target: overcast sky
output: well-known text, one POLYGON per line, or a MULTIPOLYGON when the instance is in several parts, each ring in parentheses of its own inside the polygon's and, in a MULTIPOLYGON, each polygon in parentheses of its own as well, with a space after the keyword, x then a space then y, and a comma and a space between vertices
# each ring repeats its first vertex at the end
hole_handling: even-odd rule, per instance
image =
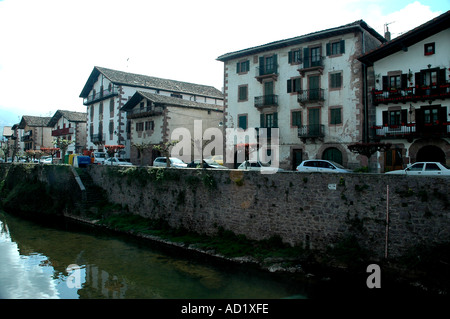
POLYGON ((213 86, 221 90, 223 86, 223 63, 215 59, 222 54, 350 23, 362 19, 378 32, 384 35, 384 24, 389 23, 391 34, 395 37, 445 12, 450 9, 450 0, 306 0, 178 0, 164 1, 146 0, 0 0, 0 126, 17 124, 22 115, 52 116, 58 109, 87 112, 79 96, 94 66, 98 66, 135 73, 213 86))

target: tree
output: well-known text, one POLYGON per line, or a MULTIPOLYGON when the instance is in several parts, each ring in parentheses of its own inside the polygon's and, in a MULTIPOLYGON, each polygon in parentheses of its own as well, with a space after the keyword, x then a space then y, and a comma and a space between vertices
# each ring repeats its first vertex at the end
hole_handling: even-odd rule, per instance
POLYGON ((167 167, 170 167, 170 148, 175 145, 180 141, 176 140, 173 140, 163 143, 162 143, 159 145, 154 145, 153 148, 154 149, 159 151, 166 157, 166 161, 167 167))
MULTIPOLYGON (((52 142, 58 148, 61 150, 61 158, 63 162, 64 160, 65 154, 68 148, 73 142, 72 140, 58 138, 52 142)), ((53 155, 52 158, 53 160, 53 155)))
POLYGON ((56 153, 61 149, 57 148, 41 148, 41 151, 45 153, 46 154, 47 154, 51 155, 52 161, 53 164, 53 158, 56 153))
POLYGON ((366 156, 369 164, 371 156, 378 151, 383 152, 387 151, 391 147, 392 143, 382 143, 374 142, 372 143, 356 143, 349 145, 348 144, 348 148, 351 152, 366 156))
POLYGON ((138 157, 140 161, 140 165, 142 165, 142 162, 143 156, 146 150, 151 147, 151 145, 150 143, 146 143, 142 142, 143 143, 133 143, 132 146, 136 148, 138 153, 138 157))
POLYGON ((109 157, 114 157, 116 153, 120 150, 124 148, 124 145, 105 145, 105 148, 107 152, 109 157))

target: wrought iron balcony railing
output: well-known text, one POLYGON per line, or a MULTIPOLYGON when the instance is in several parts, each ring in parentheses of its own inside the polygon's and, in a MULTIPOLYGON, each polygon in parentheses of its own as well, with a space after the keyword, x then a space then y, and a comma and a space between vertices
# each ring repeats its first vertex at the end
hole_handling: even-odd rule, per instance
POLYGON ((267 95, 255 97, 255 107, 259 108, 273 106, 278 106, 278 95, 276 95, 270 94, 272 95, 267 95))
POLYGON ((94 94, 91 95, 84 99, 83 104, 86 105, 86 106, 105 99, 118 95, 118 88, 114 86, 110 89, 103 90, 94 94))
POLYGON ((69 127, 67 128, 57 129, 52 131, 52 136, 60 136, 65 135, 72 134, 74 133, 74 129, 73 127, 69 127))
POLYGON ((450 98, 450 81, 442 84, 436 84, 428 86, 422 86, 410 87, 403 89, 375 90, 372 93, 373 99, 373 103, 376 105, 381 104, 396 103, 400 102, 404 103, 412 101, 420 101, 450 98))
POLYGON ((307 125, 299 126, 298 129, 298 137, 303 138, 311 138, 324 137, 325 135, 325 126, 321 124, 314 124, 312 125, 307 125))
POLYGON ((163 114, 163 109, 160 105, 156 107, 146 107, 142 108, 138 107, 134 108, 133 110, 127 111, 127 118, 129 119, 147 117, 161 115, 163 114))
POLYGON ((302 90, 298 92, 297 99, 300 104, 310 103, 324 101, 325 99, 324 89, 318 88, 316 89, 302 90))

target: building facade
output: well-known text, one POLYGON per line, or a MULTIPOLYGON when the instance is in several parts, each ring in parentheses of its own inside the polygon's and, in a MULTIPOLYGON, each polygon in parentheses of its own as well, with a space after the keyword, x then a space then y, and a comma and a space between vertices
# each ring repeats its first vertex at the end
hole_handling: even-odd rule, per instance
MULTIPOLYGON (((218 105, 198 102, 180 98, 153 93, 137 91, 123 107, 122 111, 126 112, 127 119, 130 123, 131 159, 132 164, 152 165, 155 158, 162 155, 160 151, 153 150, 153 146, 176 140, 180 141, 179 150, 174 156, 189 162, 193 160, 196 144, 199 148, 198 152, 203 151, 205 131, 215 127, 215 133, 219 130, 221 134, 214 134, 216 138, 222 139, 222 131, 219 126, 223 119, 223 105, 218 105)), ((222 152, 221 146, 219 150, 214 149, 213 153, 222 152)), ((208 136, 205 141, 211 140, 208 136)))
POLYGON ((23 151, 32 150, 39 150, 42 148, 53 148, 52 140, 53 142, 52 133, 52 129, 48 125, 51 118, 49 117, 43 117, 23 115, 21 120, 17 128, 23 131, 20 142, 23 142, 23 151))
POLYGON ((183 82, 130 73, 99 67, 94 67, 80 95, 87 110, 87 150, 105 151, 105 145, 123 145, 124 147, 118 156, 129 159, 131 155, 131 121, 121 109, 130 98, 139 90, 145 92, 183 99, 189 101, 195 101, 219 106, 223 106, 223 96, 222 92, 211 86, 183 82))
POLYGON ((371 140, 392 144, 391 149, 386 152, 378 154, 377 162, 380 172, 405 168, 406 164, 423 161, 432 161, 450 164, 450 33, 450 10, 440 16, 390 41, 384 45, 362 56, 360 60, 368 66, 369 75, 375 79, 374 84, 370 97, 374 112, 371 116, 371 140))
MULTIPOLYGON (((72 141, 67 150, 65 154, 81 154, 86 147, 87 137, 86 139, 87 133, 86 126, 87 118, 87 114, 82 112, 76 112, 64 110, 57 110, 51 119, 48 124, 52 129, 52 135, 53 139, 61 139, 65 140, 72 141)), ((57 154, 58 158, 62 154, 57 154)))
MULTIPOLYGON (((347 147, 351 143, 363 141, 367 136, 364 127, 368 110, 364 98, 364 67, 356 58, 378 46, 386 40, 362 20, 347 25, 225 54, 216 59, 224 63, 224 95, 225 99, 224 118, 225 128, 255 129, 259 133, 261 128, 279 128, 279 163, 281 168, 293 170, 303 160, 315 158, 329 159, 351 168, 365 165, 356 154, 351 153, 347 147)), ((225 146, 236 148, 234 141, 225 141, 225 146)), ((271 134, 266 134, 267 144, 271 144, 271 134)), ((262 137, 257 133, 259 146, 262 137)))

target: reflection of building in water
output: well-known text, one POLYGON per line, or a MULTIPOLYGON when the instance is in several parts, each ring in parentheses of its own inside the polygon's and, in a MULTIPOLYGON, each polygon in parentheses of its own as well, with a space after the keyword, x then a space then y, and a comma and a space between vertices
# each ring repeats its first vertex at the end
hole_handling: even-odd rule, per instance
POLYGON ((82 291, 78 291, 85 297, 96 297, 96 295, 98 299, 98 294, 106 298, 115 299, 120 299, 125 298, 125 293, 127 290, 127 285, 123 279, 119 279, 116 275, 111 275, 104 270, 100 269, 94 265, 86 265, 86 281, 83 287, 82 291), (93 296, 93 289, 98 293, 93 296))

